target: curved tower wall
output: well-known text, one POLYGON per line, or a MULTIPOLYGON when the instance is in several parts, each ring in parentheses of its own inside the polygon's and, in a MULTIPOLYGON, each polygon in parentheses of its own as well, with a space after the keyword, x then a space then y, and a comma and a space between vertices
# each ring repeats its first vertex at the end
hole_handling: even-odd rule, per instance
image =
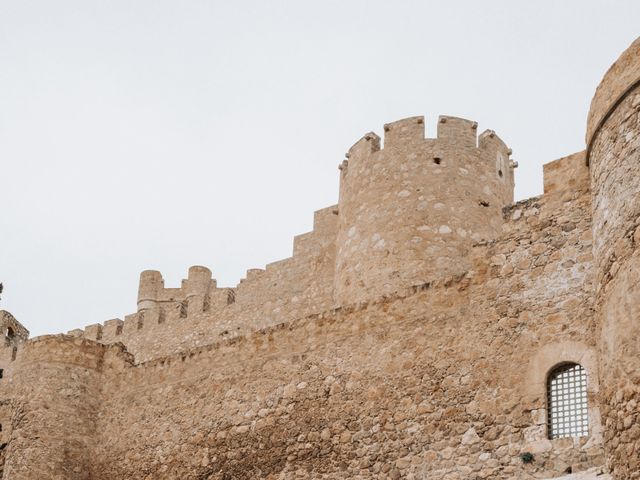
POLYGON ((339 305, 368 299, 393 292, 406 287, 453 276, 468 269, 467 251, 473 243, 496 238, 502 223, 501 208, 512 202, 514 181, 509 148, 490 130, 477 137, 477 123, 468 120, 441 116, 438 122, 437 138, 424 138, 424 117, 413 117, 384 125, 384 149, 380 145, 380 138, 373 133, 367 134, 350 149, 341 168, 336 270, 335 299, 339 305))
POLYGON ((95 425, 95 416, 100 398, 100 369, 106 347, 91 341, 63 335, 41 337, 24 344, 10 370, 7 380, 8 393, 13 407, 11 432, 7 447, 5 468, 3 478, 14 480, 53 479, 90 479, 92 460, 90 453, 93 446, 95 425))
POLYGON ((164 282, 161 273, 155 270, 146 270, 140 273, 140 278, 137 303, 138 311, 157 309, 157 303, 159 300, 160 291, 164 288, 164 282))
POLYGON ((593 214, 593 250, 596 269, 596 313, 601 364, 600 368, 603 422, 605 426, 605 444, 607 451, 607 461, 616 478, 640 478, 640 434, 638 408, 640 404, 640 278, 640 38, 631 46, 608 71, 596 92, 589 115, 587 134, 588 155, 591 179, 593 214))

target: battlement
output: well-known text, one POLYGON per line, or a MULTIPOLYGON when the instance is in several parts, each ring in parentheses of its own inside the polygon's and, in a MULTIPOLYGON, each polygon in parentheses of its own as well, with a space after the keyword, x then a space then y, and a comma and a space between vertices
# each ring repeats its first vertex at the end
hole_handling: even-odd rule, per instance
POLYGON ((124 339, 145 329, 153 328, 164 323, 173 323, 209 313, 217 314, 235 301, 234 288, 217 288, 217 281, 211 277, 211 272, 207 267, 199 266, 193 266, 189 268, 187 279, 183 279, 179 288, 165 288, 164 281, 160 272, 153 270, 143 271, 140 276, 138 299, 138 312, 124 316, 124 320, 118 318, 108 320, 101 324, 88 325, 83 329, 76 329, 69 331, 68 335, 78 338, 84 338, 105 343, 113 343, 124 339))
POLYGON ((140 276, 138 295, 138 311, 153 310, 159 308, 162 304, 176 306, 186 309, 190 306, 192 311, 199 311, 206 307, 206 300, 211 292, 216 297, 217 284, 208 268, 200 266, 189 267, 188 278, 183 280, 180 288, 164 288, 164 280, 160 272, 152 270, 143 271, 140 276))
POLYGON ((479 135, 477 134, 478 126, 477 122, 457 117, 441 115, 438 119, 436 137, 425 137, 425 121, 424 116, 411 117, 388 123, 384 125, 384 142, 375 132, 369 132, 359 139, 346 153, 347 163, 342 165, 341 170, 348 165, 351 160, 366 158, 382 150, 389 149, 398 149, 407 150, 427 142, 437 149, 438 143, 458 149, 478 149, 496 154, 500 153, 504 157, 503 174, 507 174, 509 169, 515 168, 517 164, 508 162, 511 151, 493 130, 486 130, 479 135))
POLYGON ((389 294, 410 286, 456 275, 468 267, 465 259, 471 244, 497 236, 502 221, 501 208, 512 201, 514 162, 508 161, 511 151, 495 132, 487 130, 479 135, 477 122, 451 116, 439 116, 434 139, 426 137, 424 116, 416 116, 384 124, 384 142, 376 133, 368 133, 351 147, 342 166, 339 204, 315 211, 312 231, 294 236, 292 257, 269 263, 263 268, 250 268, 235 288, 219 288, 208 267, 192 265, 179 287, 166 287, 161 272, 154 270, 143 271, 140 276, 136 313, 68 332, 71 336, 105 343, 124 342, 140 362, 182 348, 196 347, 277 324, 288 318, 298 318, 349 303, 389 294))
MULTIPOLYGON (((160 272, 150 270, 140 273, 138 311, 124 317, 70 331, 69 335, 106 343, 123 342, 135 352, 137 361, 142 361, 175 351, 174 344, 183 350, 213 342, 231 340, 294 318, 300 318, 346 304, 335 297, 335 266, 340 223, 346 215, 337 204, 314 212, 313 231, 294 236, 293 256, 267 264, 264 268, 249 268, 245 276, 234 288, 218 288, 209 268, 201 266, 192 266, 178 288, 167 288, 160 272)), ((422 198, 430 198, 431 202, 419 201, 415 210, 423 216, 412 234, 416 239, 416 233, 429 234, 427 248, 419 250, 435 259, 440 238, 445 240, 445 252, 460 266, 467 270, 463 250, 452 249, 452 237, 457 236, 470 241, 469 246, 488 238, 477 234, 468 227, 454 227, 450 211, 439 195, 452 195, 450 187, 430 192, 424 190, 424 184, 420 184, 422 198), (424 217, 427 213, 437 220, 431 228, 424 217), (424 203, 433 205, 434 209, 422 208, 424 203)), ((545 195, 573 190, 588 182, 582 152, 545 165, 545 195)), ((437 140, 444 146, 450 141, 457 150, 455 139, 460 131, 473 132, 478 128, 473 121, 441 116, 437 140)), ((490 129, 473 139, 487 151, 509 151, 503 141, 490 129)), ((440 277, 433 275, 419 275, 391 285, 383 295, 390 295, 416 284, 437 282, 440 277)), ((414 135, 423 128, 417 117, 390 124, 389 131, 399 129, 414 135)), ((497 229, 511 214, 503 219, 499 204, 484 206, 476 202, 470 202, 474 209, 484 212, 498 208, 498 214, 486 224, 494 222, 497 229)), ((376 134, 367 134, 356 146, 374 150, 380 139, 376 134)), ((468 196, 459 195, 452 198, 464 210, 468 196)), ((448 278, 463 271, 443 269, 448 278)), ((378 248, 375 243, 367 256, 376 255, 378 248)), ((466 145, 471 151, 481 149, 470 142, 466 145)), ((446 148, 440 157, 443 162, 448 158, 446 148)), ((444 172, 448 165, 440 163, 438 170, 444 172)), ((470 185, 477 180, 473 177, 463 185, 470 185)), ((418 264, 431 266, 426 258, 418 264)), ((385 202, 393 207, 394 203, 387 196, 385 202)), ((389 238, 380 234, 377 242, 389 238)), ((428 142, 419 132, 416 137, 428 142)), ((476 198, 487 199, 484 192, 476 198)), ((439 269, 444 265, 439 257, 439 269)), ((407 224, 407 216, 400 219, 407 224)), ((362 300, 356 297, 348 302, 362 300)))
POLYGON ((107 343, 123 342, 140 362, 161 354, 231 338, 281 322, 286 318, 294 318, 323 311, 332 307, 333 274, 335 262, 335 241, 338 219, 338 206, 334 205, 314 212, 313 231, 296 236, 293 242, 293 256, 270 263, 263 268, 250 268, 234 288, 219 288, 209 269, 202 266, 192 266, 178 288, 166 287, 161 273, 152 269, 141 272, 138 293, 138 308, 136 312, 119 318, 69 331, 67 335, 107 343))

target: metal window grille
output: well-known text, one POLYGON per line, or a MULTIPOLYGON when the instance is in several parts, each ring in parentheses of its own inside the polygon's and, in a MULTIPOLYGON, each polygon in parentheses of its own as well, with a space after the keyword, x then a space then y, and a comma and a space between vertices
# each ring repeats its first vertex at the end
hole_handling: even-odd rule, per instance
POLYGON ((588 435, 587 375, 583 367, 578 364, 573 363, 560 365, 549 374, 547 389, 548 403, 548 430, 550 439, 569 437, 580 437, 588 435))

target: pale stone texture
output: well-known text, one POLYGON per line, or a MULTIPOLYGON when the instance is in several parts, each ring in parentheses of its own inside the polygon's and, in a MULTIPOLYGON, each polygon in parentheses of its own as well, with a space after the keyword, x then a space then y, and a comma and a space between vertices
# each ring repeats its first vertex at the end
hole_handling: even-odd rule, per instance
POLYGON ((436 138, 425 137, 423 117, 409 118, 385 125, 384 147, 379 136, 369 133, 352 147, 342 167, 339 204, 316 212, 313 231, 296 237, 292 257, 251 271, 236 288, 218 288, 207 267, 192 266, 179 288, 166 288, 159 271, 141 273, 137 313, 59 335, 28 339, 28 333, 8 312, 0 312, 4 345, 1 349, 0 458, 4 479, 347 479, 632 479, 639 478, 640 290, 640 158, 640 91, 620 97, 638 65, 638 55, 626 53, 620 66, 611 69, 594 99, 588 149, 544 166, 544 195, 513 204, 513 164, 508 147, 490 130, 477 137, 475 122, 440 116, 436 138), (589 435, 581 438, 547 438, 547 373, 565 362, 579 362, 587 372, 589 435))
POLYGON ((335 286, 335 299, 338 304, 367 300, 394 292, 400 287, 452 276, 468 269, 468 251, 475 242, 496 238, 500 232, 502 208, 513 201, 513 170, 510 166, 509 150, 493 131, 487 131, 477 137, 477 123, 459 118, 442 116, 438 120, 437 138, 425 138, 424 117, 414 117, 387 124, 384 128, 384 149, 380 145, 380 138, 373 133, 367 134, 350 149, 341 171, 335 286))
POLYGON ((590 165, 593 199, 594 254, 596 258, 596 302, 602 385, 602 403, 607 451, 607 463, 615 478, 640 479, 640 342, 640 223, 640 38, 623 54, 607 73, 593 100, 590 118, 601 117, 600 129, 589 129, 587 140, 592 147, 590 154, 590 165))

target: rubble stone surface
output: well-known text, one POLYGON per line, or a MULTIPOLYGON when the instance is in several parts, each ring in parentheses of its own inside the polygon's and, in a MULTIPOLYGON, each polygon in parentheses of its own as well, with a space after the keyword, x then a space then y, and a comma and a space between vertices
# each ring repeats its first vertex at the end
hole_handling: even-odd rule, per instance
POLYGON ((166 288, 159 271, 141 272, 136 313, 66 333, 28 339, 28 331, 7 312, 0 311, 0 327, 4 343, 0 350, 0 462, 3 479, 101 480, 122 479, 402 479, 457 480, 499 479, 628 480, 640 478, 640 151, 640 38, 613 64, 595 95, 588 121, 587 149, 544 165, 544 195, 513 203, 514 167, 510 149, 491 129, 477 135, 477 123, 453 117, 439 116, 435 138, 425 137, 424 117, 412 117, 385 125, 383 138, 369 132, 352 147, 340 167, 340 202, 315 213, 313 231, 294 238, 293 256, 249 272, 236 288, 218 288, 208 267, 192 266, 179 288, 166 288), (577 363, 587 371, 588 436, 549 438, 548 373, 563 363, 577 363))

